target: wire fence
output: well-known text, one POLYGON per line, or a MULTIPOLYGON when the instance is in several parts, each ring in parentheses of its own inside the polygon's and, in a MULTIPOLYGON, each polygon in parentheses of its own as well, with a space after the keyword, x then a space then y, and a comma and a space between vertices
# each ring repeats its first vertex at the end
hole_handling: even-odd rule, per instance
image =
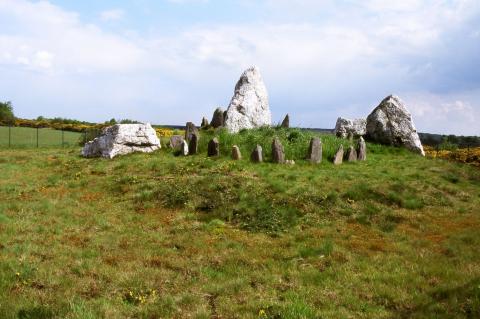
POLYGON ((39 148, 44 147, 74 147, 82 145, 87 141, 91 140, 100 133, 100 129, 88 129, 82 132, 75 132, 63 130, 57 130, 49 128, 11 127, 13 126, 0 126, 0 147, 35 147, 39 148))

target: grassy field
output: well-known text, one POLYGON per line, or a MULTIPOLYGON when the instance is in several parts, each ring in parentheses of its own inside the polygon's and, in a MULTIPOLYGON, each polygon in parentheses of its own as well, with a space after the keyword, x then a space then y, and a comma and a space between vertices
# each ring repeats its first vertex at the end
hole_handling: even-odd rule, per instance
MULTIPOLYGON (((9 147, 9 134, 10 134, 10 142, 12 147, 35 147, 37 144, 37 129, 25 127, 12 127, 10 132, 8 127, 0 126, 0 147, 9 147)), ((38 130, 38 141, 39 147, 49 147, 62 146, 62 131, 48 128, 43 128, 38 130)), ((64 146, 77 146, 82 133, 63 131, 64 146)))
MULTIPOLYGON (((78 149, 40 149, 0 150, 0 318, 480 318, 480 171, 475 167, 420 157, 400 149, 368 144, 368 161, 334 167, 328 160, 317 166, 301 160, 311 134, 294 130, 260 130, 233 136, 221 131, 222 157, 208 160, 205 155, 206 136, 202 137, 201 156, 177 157, 164 149, 153 154, 134 154, 112 160, 80 158, 78 149), (296 166, 249 163, 247 150, 259 141, 268 149, 272 135, 281 137, 289 157, 297 160, 296 166), (239 144, 246 160, 233 163, 227 155, 233 142, 239 144)), ((323 135, 326 157, 330 157, 339 144, 349 142, 323 135)))

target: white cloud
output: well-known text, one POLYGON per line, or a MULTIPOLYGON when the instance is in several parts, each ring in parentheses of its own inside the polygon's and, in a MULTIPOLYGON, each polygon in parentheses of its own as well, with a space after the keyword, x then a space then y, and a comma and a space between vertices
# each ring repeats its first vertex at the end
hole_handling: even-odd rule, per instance
POLYGON ((52 67, 54 55, 47 51, 39 51, 34 54, 34 65, 40 68, 49 69, 52 67))
MULTIPOLYGON (((448 52, 448 32, 461 32, 465 22, 480 11, 478 1, 468 0, 446 2, 407 0, 402 2, 369 0, 348 6, 332 0, 301 0, 295 2, 284 0, 266 0, 264 9, 274 17, 259 22, 190 26, 169 35, 131 32, 132 37, 106 31, 99 26, 83 23, 76 13, 66 11, 47 2, 30 2, 23 0, 0 0, 0 16, 14 22, 10 31, 0 31, 0 64, 15 69, 30 70, 52 77, 50 91, 65 86, 72 108, 87 95, 93 96, 109 118, 121 109, 142 114, 153 122, 181 123, 192 119, 185 116, 200 118, 216 106, 228 103, 236 79, 243 69, 253 64, 259 65, 267 82, 274 112, 280 117, 287 112, 294 112, 292 121, 303 125, 332 128, 337 116, 364 116, 387 94, 405 92, 420 131, 435 131, 436 126, 427 121, 432 119, 453 130, 460 129, 459 125, 446 122, 447 114, 469 114, 465 117, 455 117, 459 122, 478 117, 480 95, 468 95, 428 93, 428 83, 445 77, 442 62, 434 59, 441 52, 448 52), (107 91, 100 97, 97 92, 99 85, 107 91), (156 120, 160 108, 163 118, 156 120), (142 109, 130 109, 140 104, 142 109), (316 19, 318 12, 324 19, 316 19)), ((124 12, 119 8, 100 13, 102 20, 111 21, 122 18, 124 12)), ((208 2, 191 0, 169 0, 178 3, 208 2)), ((479 37, 471 29, 467 37, 479 37)), ((258 5, 258 0, 249 4, 243 0, 248 6, 258 5)), ((48 92, 45 88, 43 98, 48 99, 48 92)), ((99 111, 91 116, 99 119, 99 111)))
POLYGON ((112 10, 107 10, 100 13, 100 16, 101 20, 106 21, 115 21, 120 20, 124 17, 125 13, 122 9, 110 9, 112 10))
POLYGON ((460 135, 478 135, 480 132, 477 124, 480 119, 480 110, 479 106, 480 96, 480 89, 475 90, 452 93, 435 94, 426 92, 404 93, 405 101, 413 116, 419 130, 425 132, 448 134, 454 133, 460 135))
MULTIPOLYGON (((133 70, 142 60, 143 52, 137 45, 117 35, 105 32, 98 27, 93 25, 83 24, 79 19, 77 14, 65 11, 47 2, 32 3, 21 0, 2 0, 0 4, 0 18, 7 17, 14 22, 17 31, 9 33, 0 32, 0 52, 20 58, 22 64, 26 61, 36 61, 30 66, 39 70, 46 69, 56 72, 73 72, 77 71, 92 72, 104 70, 113 71, 120 71, 133 70), (55 57, 55 64, 52 63, 55 57)), ((15 62, 10 59, 2 59, 0 63, 15 62)))

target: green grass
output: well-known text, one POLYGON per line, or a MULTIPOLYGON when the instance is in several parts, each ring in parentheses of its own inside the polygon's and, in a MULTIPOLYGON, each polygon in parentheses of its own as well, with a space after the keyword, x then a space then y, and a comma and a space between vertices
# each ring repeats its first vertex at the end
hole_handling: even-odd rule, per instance
MULTIPOLYGON (((270 130, 264 129, 233 136, 223 132, 203 132, 199 156, 175 157, 166 149, 150 154, 134 154, 110 160, 80 158, 78 149, 1 149, 0 162, 0 318, 348 318, 477 318, 480 314, 480 259, 478 252, 480 241, 480 172, 473 167, 420 157, 400 149, 368 144, 368 161, 334 166, 329 160, 313 166, 302 159, 312 133, 300 132, 296 143, 287 143, 289 135, 298 130, 270 130), (249 163, 248 154, 254 144, 261 142, 268 156, 272 135, 280 137, 287 151, 287 158, 296 159, 296 166, 249 163), (207 159, 205 145, 215 133, 223 144, 221 158, 207 159), (234 163, 227 155, 232 143, 239 144, 245 159, 234 163)), ((322 136, 327 157, 342 141, 330 136, 322 136)))
MULTIPOLYGON (((11 127, 9 132, 9 127, 0 126, 0 147, 9 147, 9 133, 10 135, 10 145, 13 147, 37 147, 37 128, 17 127, 11 127)), ((38 147, 62 147, 62 131, 48 128, 38 129, 38 147)), ((81 133, 67 131, 63 131, 64 146, 73 146, 78 145, 79 140, 81 137, 81 133)))

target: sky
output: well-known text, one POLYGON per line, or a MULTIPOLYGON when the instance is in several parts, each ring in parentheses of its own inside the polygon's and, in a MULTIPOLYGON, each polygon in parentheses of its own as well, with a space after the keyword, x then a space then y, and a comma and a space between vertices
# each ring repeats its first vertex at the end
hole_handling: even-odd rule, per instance
POLYGON ((243 70, 253 65, 259 66, 268 90, 274 122, 278 123, 289 112, 292 125, 301 127, 334 128, 337 117, 364 118, 389 94, 399 95, 411 113, 418 132, 464 135, 480 135, 480 2, 476 0, 295 0, 61 0, 38 1, 18 0, 0 0, 0 101, 12 101, 16 116, 24 118, 61 117, 97 122, 128 118, 156 124, 181 125, 188 121, 199 123, 204 115, 210 119, 215 107, 228 107, 236 83, 243 70))

